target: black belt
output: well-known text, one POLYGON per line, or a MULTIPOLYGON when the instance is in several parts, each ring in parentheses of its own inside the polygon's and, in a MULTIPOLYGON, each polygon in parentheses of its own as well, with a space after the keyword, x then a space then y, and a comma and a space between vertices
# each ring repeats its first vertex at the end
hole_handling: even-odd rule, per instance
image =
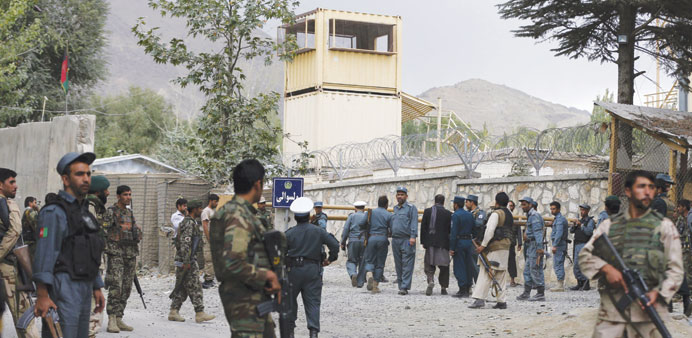
POLYGON ((473 237, 473 235, 469 234, 465 235, 457 235, 456 238, 458 239, 471 240, 473 237))
POLYGON ((286 261, 286 265, 289 267, 297 267, 302 266, 307 263, 318 264, 320 264, 320 261, 315 259, 310 258, 300 256, 302 257, 287 257, 286 261))

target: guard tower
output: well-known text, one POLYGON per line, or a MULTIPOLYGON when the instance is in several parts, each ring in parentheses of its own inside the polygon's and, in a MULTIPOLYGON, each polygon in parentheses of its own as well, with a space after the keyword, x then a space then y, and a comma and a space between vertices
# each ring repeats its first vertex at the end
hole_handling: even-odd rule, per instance
POLYGON ((279 27, 278 40, 284 42, 289 35, 296 39, 298 46, 294 59, 285 65, 285 77, 283 130, 291 140, 283 139, 284 154, 294 154, 301 151, 294 141, 307 141, 310 150, 318 150, 345 143, 366 142, 378 137, 401 134, 402 114, 402 97, 406 95, 401 92, 401 41, 402 21, 400 17, 359 13, 324 9, 318 9, 296 16, 294 24, 279 27))

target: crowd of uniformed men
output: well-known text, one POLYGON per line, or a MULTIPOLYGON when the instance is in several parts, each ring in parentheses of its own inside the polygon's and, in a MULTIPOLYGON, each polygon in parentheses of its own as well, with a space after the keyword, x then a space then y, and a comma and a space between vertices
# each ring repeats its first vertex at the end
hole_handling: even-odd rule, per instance
MULTIPOLYGON (((570 222, 562 215, 559 201, 550 202, 551 221, 547 224, 530 195, 518 200, 526 219, 524 232, 516 221, 515 204, 505 192, 498 192, 489 211, 481 210, 478 195, 454 196, 451 211, 445 208, 445 195, 435 195, 432 206, 424 210, 419 232, 418 208, 409 202, 407 187, 396 187, 396 202, 390 212, 388 196, 380 196, 374 209, 362 201, 354 202, 355 212, 347 217, 339 242, 327 229, 328 216, 322 211, 323 204, 301 196, 290 205, 298 224, 285 232, 287 280, 292 300, 289 318, 291 336, 295 327, 298 294, 302 296, 310 337, 318 336, 323 268, 337 259, 339 247, 347 252, 346 268, 352 287, 365 287, 373 293, 381 292, 380 283, 386 283, 384 268, 390 244, 395 265, 398 295, 407 295, 411 288, 418 240, 425 251, 423 262, 428 296, 433 294, 436 270, 442 295, 448 294, 451 264, 458 288, 455 297, 475 299, 469 308, 483 308, 489 295, 495 299, 494 309, 507 309, 506 287, 517 287, 516 253, 523 250, 525 265, 523 274, 524 290, 516 300, 545 301, 544 260, 552 254, 557 283, 550 291, 565 291, 565 259, 571 259, 577 284, 571 290, 590 290, 590 279, 598 279, 601 307, 594 337, 656 336, 656 328, 638 304, 630 304, 627 319, 617 311, 613 300, 622 297, 624 284, 621 272, 594 254, 594 240, 605 233, 628 265, 635 268, 642 276, 650 290, 647 295, 661 316, 672 309, 672 297, 679 292, 687 317, 691 314, 689 286, 692 273, 692 217, 689 200, 680 200, 675 206, 666 195, 673 181, 666 175, 634 170, 625 179, 626 206, 614 195, 605 199, 605 209, 594 221, 589 204, 579 205, 579 219, 570 222), (574 233, 571 257, 568 251, 569 233, 574 233), (546 225, 552 226, 550 238, 546 238, 546 225)), ((100 332, 100 313, 105 305, 108 315, 108 333, 134 330, 122 320, 134 280, 141 230, 130 207, 133 190, 123 185, 116 187, 117 201, 108 207, 109 183, 105 176, 91 176, 90 165, 96 157, 91 153, 67 153, 56 166, 64 187, 57 193, 48 194, 40 211, 35 197, 26 197, 23 216, 13 199, 17 191, 16 172, 0 167, 0 274, 5 298, 15 321, 33 304, 31 292, 36 291, 34 315, 44 317, 57 308, 64 337, 88 337, 100 332), (28 247, 32 268, 21 267, 22 249, 28 247), (102 293, 104 265, 108 304, 102 293)), ((178 311, 188 296, 193 304, 197 323, 215 319, 204 311, 202 289, 214 287, 214 279, 220 281, 219 294, 234 337, 274 337, 274 324, 269 314, 260 315, 259 307, 281 290, 280 275, 268 254, 264 236, 274 227, 263 197, 264 168, 257 160, 244 160, 233 169, 234 198, 217 210, 219 196, 209 195, 206 206, 200 201, 176 200, 176 212, 171 217, 174 231, 176 278, 168 320, 185 321, 178 311)), ((20 337, 39 337, 34 322, 17 331, 20 337)), ((43 337, 51 337, 47 324, 43 326, 43 337)))

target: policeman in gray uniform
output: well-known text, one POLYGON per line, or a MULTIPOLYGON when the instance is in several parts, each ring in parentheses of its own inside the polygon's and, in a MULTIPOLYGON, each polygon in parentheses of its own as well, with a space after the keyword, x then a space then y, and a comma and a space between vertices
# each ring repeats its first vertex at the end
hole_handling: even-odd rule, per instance
POLYGON ((366 202, 362 201, 354 202, 355 213, 349 214, 342 232, 341 249, 345 251, 348 246, 348 259, 346 265, 347 272, 350 278, 353 287, 362 287, 365 282, 364 259, 365 245, 364 247, 365 236, 365 232, 367 224, 367 213, 364 212, 366 202))
POLYGON ((399 291, 398 295, 407 295, 408 291, 411 287, 412 276, 414 268, 416 248, 416 239, 418 235, 418 211, 415 205, 407 202, 407 189, 401 186, 397 187, 396 196, 398 204, 394 206, 392 222, 392 248, 397 276, 397 280, 399 291))
POLYGON ((366 275, 369 271, 372 275, 368 279, 367 289, 373 293, 379 293, 379 284, 383 277, 385 261, 387 257, 389 243, 387 236, 391 230, 392 214, 387 209, 389 200, 385 195, 378 198, 378 208, 371 210, 369 238, 365 250, 365 267, 366 275))
POLYGON ((525 246, 524 250, 525 260, 525 266, 523 275, 525 281, 524 292, 515 299, 519 300, 545 301, 545 296, 544 292, 545 288, 544 274, 543 270, 544 252, 542 248, 543 238, 544 219, 536 210, 534 205, 536 204, 531 197, 525 197, 520 200, 522 209, 527 215, 526 231, 524 235, 525 246), (534 297, 530 297, 531 289, 536 289, 537 293, 534 297))
POLYGON ((307 325, 311 337, 317 337, 320 330, 319 322, 322 286, 322 280, 320 274, 320 266, 326 266, 338 258, 339 243, 334 237, 329 235, 325 230, 310 224, 310 212, 313 207, 313 203, 308 197, 300 197, 291 204, 290 209, 294 214, 297 225, 286 231, 287 247, 287 257, 288 277, 293 299, 291 315, 292 329, 294 329, 297 316, 297 295, 301 293, 306 315, 307 325), (329 250, 329 257, 321 262, 321 247, 326 244, 329 250))
POLYGON ((323 203, 324 202, 318 201, 314 203, 314 207, 315 213, 311 218, 311 223, 319 226, 323 229, 327 230, 327 226, 328 216, 322 211, 323 203))
MULTIPOLYGON (((478 207, 479 198, 475 195, 468 195, 465 200, 465 206, 468 211, 472 214, 474 221, 473 235, 477 242, 479 243, 483 242, 480 239, 483 235, 485 231, 484 225, 485 225, 487 219, 485 211, 478 207)), ((475 275, 474 273, 473 278, 474 284, 477 280, 480 269, 478 263, 478 253, 473 249, 472 258, 475 265, 475 275)))

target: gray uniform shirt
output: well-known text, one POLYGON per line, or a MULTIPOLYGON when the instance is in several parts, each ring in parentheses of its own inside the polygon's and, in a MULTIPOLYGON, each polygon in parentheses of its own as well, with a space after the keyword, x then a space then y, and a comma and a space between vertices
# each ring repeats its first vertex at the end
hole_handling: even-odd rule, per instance
POLYGON ((320 261, 322 246, 326 244, 329 250, 329 255, 328 259, 330 262, 336 260, 338 256, 339 245, 338 241, 325 230, 318 226, 307 222, 305 223, 300 223, 286 231, 287 244, 288 248, 287 257, 306 257, 310 259, 320 261))
POLYGON ((350 214, 347 219, 342 233, 342 243, 346 243, 347 239, 355 240, 362 239, 361 235, 363 231, 360 227, 364 227, 367 220, 367 213, 361 211, 357 211, 357 212, 350 214))
POLYGON ((370 235, 387 235, 391 228, 392 220, 392 214, 384 208, 379 207, 371 211, 372 212, 370 230, 370 235))
MULTIPOLYGON (((65 212, 59 205, 48 205, 40 210, 38 218, 38 229, 39 233, 33 265, 33 275, 32 279, 36 282, 48 285, 54 285, 54 268, 58 257, 60 253, 63 240, 69 235, 69 229, 65 212)), ((75 197, 62 190, 57 194, 68 203, 79 203, 75 197)), ((93 289, 103 288, 104 284, 100 275, 97 275, 93 282, 93 289)), ((85 198, 81 204, 81 208, 88 209, 88 204, 85 198)))
POLYGON ((414 239, 417 238, 418 233, 418 211, 414 204, 406 202, 402 206, 396 205, 393 207, 394 211, 392 219, 392 238, 410 238, 414 239))

